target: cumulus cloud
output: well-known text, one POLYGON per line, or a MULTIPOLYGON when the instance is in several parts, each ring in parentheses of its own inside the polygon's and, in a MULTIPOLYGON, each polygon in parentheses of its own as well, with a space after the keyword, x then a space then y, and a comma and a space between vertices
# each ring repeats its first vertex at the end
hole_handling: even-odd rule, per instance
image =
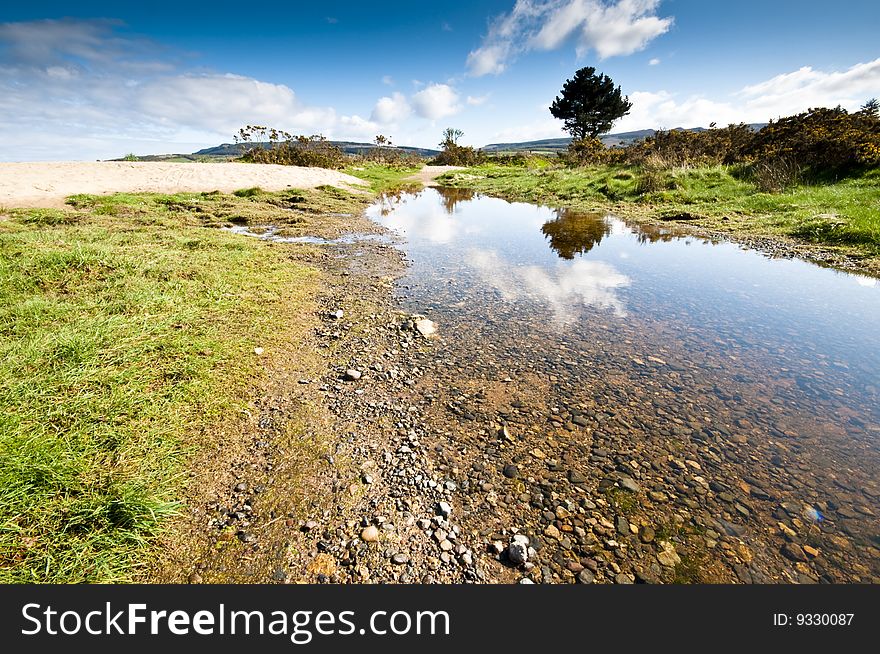
POLYGON ((649 66, 656 66, 660 64, 661 60, 658 58, 653 58, 648 61, 649 66))
POLYGON ((408 100, 402 93, 396 92, 389 96, 382 97, 378 100, 371 114, 371 119, 377 123, 386 125, 402 121, 409 117, 412 111, 408 100))
POLYGON ((411 103, 412 107, 418 116, 432 120, 436 120, 456 114, 462 109, 459 103, 459 94, 450 85, 435 83, 429 85, 411 97, 411 103))
POLYGON ((850 111, 856 110, 869 97, 880 96, 880 58, 869 62, 856 64, 843 71, 821 71, 808 67, 775 76, 769 79, 746 87, 733 94, 730 99, 720 100, 697 96, 680 97, 668 91, 630 93, 629 97, 633 105, 631 112, 616 125, 615 129, 625 131, 637 129, 706 126, 713 122, 722 125, 739 122, 757 123, 801 112, 814 107, 839 105, 850 111))
POLYGON ((673 18, 662 18, 655 15, 661 0, 518 0, 511 11, 494 19, 480 46, 468 54, 467 64, 470 75, 477 76, 502 73, 515 56, 531 50, 555 50, 570 42, 575 42, 578 57, 593 49, 601 59, 629 54, 644 49, 651 41, 669 30, 673 22, 673 18))
POLYGON ((577 320, 577 305, 611 310, 616 315, 622 317, 626 315, 624 304, 619 296, 620 289, 628 287, 632 280, 607 263, 580 259, 571 263, 559 264, 554 271, 537 266, 516 266, 499 256, 497 251, 474 249, 468 253, 468 263, 480 273, 485 282, 495 287, 508 302, 530 301, 542 303, 548 307, 557 323, 565 324, 577 320))

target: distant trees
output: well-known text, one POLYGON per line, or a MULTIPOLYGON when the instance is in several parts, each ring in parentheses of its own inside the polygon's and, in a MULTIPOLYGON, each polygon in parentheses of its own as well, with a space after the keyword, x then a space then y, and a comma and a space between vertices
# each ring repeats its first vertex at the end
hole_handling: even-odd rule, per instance
POLYGON ((450 127, 447 127, 442 134, 443 138, 439 145, 444 150, 448 149, 451 147, 457 146, 459 140, 464 134, 462 130, 450 127))
POLYGON ((442 140, 439 145, 442 149, 441 153, 434 159, 433 163, 437 165, 446 165, 469 166, 478 165, 485 162, 486 156, 482 150, 478 150, 470 146, 463 146, 458 144, 458 140, 464 135, 463 131, 459 129, 449 127, 444 130, 442 136, 442 140))
POLYGON ((565 130, 570 133, 574 140, 594 139, 610 130, 616 120, 628 114, 632 106, 627 97, 622 95, 621 88, 615 86, 611 78, 604 74, 598 73, 594 67, 586 67, 578 70, 572 79, 566 80, 560 95, 556 97, 549 109, 554 117, 564 121, 565 130))

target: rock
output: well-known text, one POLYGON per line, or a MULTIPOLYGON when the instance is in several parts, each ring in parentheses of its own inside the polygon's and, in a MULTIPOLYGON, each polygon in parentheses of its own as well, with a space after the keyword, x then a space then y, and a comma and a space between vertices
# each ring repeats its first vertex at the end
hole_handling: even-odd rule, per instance
POLYGON ((513 442, 513 438, 511 434, 506 425, 502 425, 499 429, 497 433, 498 438, 509 442, 513 442))
POLYGON ((592 584, 595 580, 595 576, 592 571, 585 568, 577 575, 577 579, 578 583, 585 584, 592 584))
POLYGON ((503 471, 503 475, 508 478, 513 479, 519 478, 519 471, 518 466, 513 464, 509 464, 504 466, 503 471))
POLYGON ((639 537, 640 541, 647 544, 653 541, 655 536, 655 531, 652 527, 647 525, 643 525, 639 530, 639 537))
POLYGON ((305 523, 302 528, 302 532, 308 532, 315 529, 320 525, 316 521, 310 520, 305 523))
POLYGON ((452 508, 450 504, 442 501, 437 504, 437 514, 442 516, 447 519, 452 513, 452 508))
POLYGON ((660 564, 667 567, 673 567, 681 562, 681 560, 671 543, 665 542, 661 542, 662 550, 661 552, 657 554, 657 559, 660 564))
POLYGON ((640 491, 641 487, 630 476, 623 475, 619 478, 618 482, 622 488, 630 492, 636 493, 640 491))
POLYGON ((544 534, 548 537, 557 540, 561 539, 562 535, 557 527, 551 524, 544 530, 544 534))
POLYGON ((627 536, 631 534, 630 530, 630 526, 628 520, 623 516, 618 516, 616 520, 616 527, 617 531, 620 535, 627 536))
POLYGON ((508 560, 515 565, 523 565, 528 561, 529 555, 529 551, 528 539, 523 537, 518 536, 513 539, 508 546, 507 550, 508 560))
POLYGON ((806 554, 813 558, 820 556, 820 551, 817 549, 807 545, 802 548, 806 554))
POLYGON ((255 347, 254 350, 253 349, 255 355, 259 356, 263 354, 264 352, 264 348, 260 347, 255 347))
POLYGON ((343 310, 339 309, 338 310, 331 312, 328 314, 328 318, 335 320, 339 320, 343 318, 344 314, 343 310))
POLYGON ((354 369, 347 369, 344 375, 344 381, 354 381, 358 380, 362 377, 362 373, 358 370, 354 369))
POLYGON ((803 562, 807 561, 807 557, 800 545, 788 541, 782 548, 782 555, 791 560, 797 562, 803 562))
POLYGON ((376 526, 370 525, 363 529, 360 535, 361 539, 365 542, 374 542, 378 541, 379 536, 379 532, 376 526))
POLYGON ((200 584, 202 581, 202 577, 198 572, 194 572, 189 576, 188 580, 190 584, 200 584))
POLYGON ((521 579, 518 583, 521 585, 534 585, 534 581, 526 577, 526 578, 521 579))
POLYGON ((402 553, 396 553, 390 558, 394 564, 401 565, 408 563, 410 559, 409 555, 402 553))
POLYGON ((237 492, 245 492, 247 489, 247 484, 244 482, 240 482, 234 487, 234 491, 237 492))
POLYGON ((437 330, 436 325, 434 322, 428 319, 421 319, 415 322, 415 328, 423 337, 428 338, 435 334, 437 330))
POLYGON ((582 484, 587 481, 585 476, 577 471, 572 469, 567 471, 567 477, 570 483, 575 484, 582 484))

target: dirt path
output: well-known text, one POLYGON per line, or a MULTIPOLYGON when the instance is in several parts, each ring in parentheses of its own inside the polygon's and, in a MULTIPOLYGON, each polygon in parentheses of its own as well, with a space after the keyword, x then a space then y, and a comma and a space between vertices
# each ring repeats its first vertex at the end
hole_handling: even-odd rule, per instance
POLYGON ((362 180, 335 170, 291 166, 233 163, 99 162, 46 162, 42 163, 0 163, 0 207, 62 207, 66 197, 75 194, 107 194, 117 192, 197 192, 217 190, 225 192, 254 187, 270 191, 284 190, 288 188, 312 188, 327 185, 349 188, 353 185, 363 184, 362 180))
POLYGON ((437 186, 436 179, 440 176, 448 172, 464 169, 460 166, 436 166, 426 165, 419 172, 407 178, 409 180, 418 181, 427 186, 437 186))

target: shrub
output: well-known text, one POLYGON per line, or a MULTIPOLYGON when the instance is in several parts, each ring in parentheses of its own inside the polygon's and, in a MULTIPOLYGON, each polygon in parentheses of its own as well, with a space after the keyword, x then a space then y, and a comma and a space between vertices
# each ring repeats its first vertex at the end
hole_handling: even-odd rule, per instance
POLYGON ((584 139, 573 140, 567 149, 559 154, 560 159, 567 165, 572 166, 581 166, 590 165, 607 162, 610 150, 604 145, 600 139, 594 137, 582 138, 584 139))
POLYGON ((337 169, 344 167, 348 162, 346 155, 322 135, 296 136, 284 131, 266 127, 249 125, 241 129, 235 137, 235 142, 241 144, 243 151, 242 160, 247 162, 328 168, 337 169))
POLYGON ((771 122, 757 134, 745 155, 755 167, 774 165, 778 166, 781 161, 795 162, 813 175, 820 175, 824 173, 843 173, 861 167, 880 165, 880 120, 870 109, 849 113, 841 107, 832 109, 826 108, 812 109, 806 112, 771 122))

